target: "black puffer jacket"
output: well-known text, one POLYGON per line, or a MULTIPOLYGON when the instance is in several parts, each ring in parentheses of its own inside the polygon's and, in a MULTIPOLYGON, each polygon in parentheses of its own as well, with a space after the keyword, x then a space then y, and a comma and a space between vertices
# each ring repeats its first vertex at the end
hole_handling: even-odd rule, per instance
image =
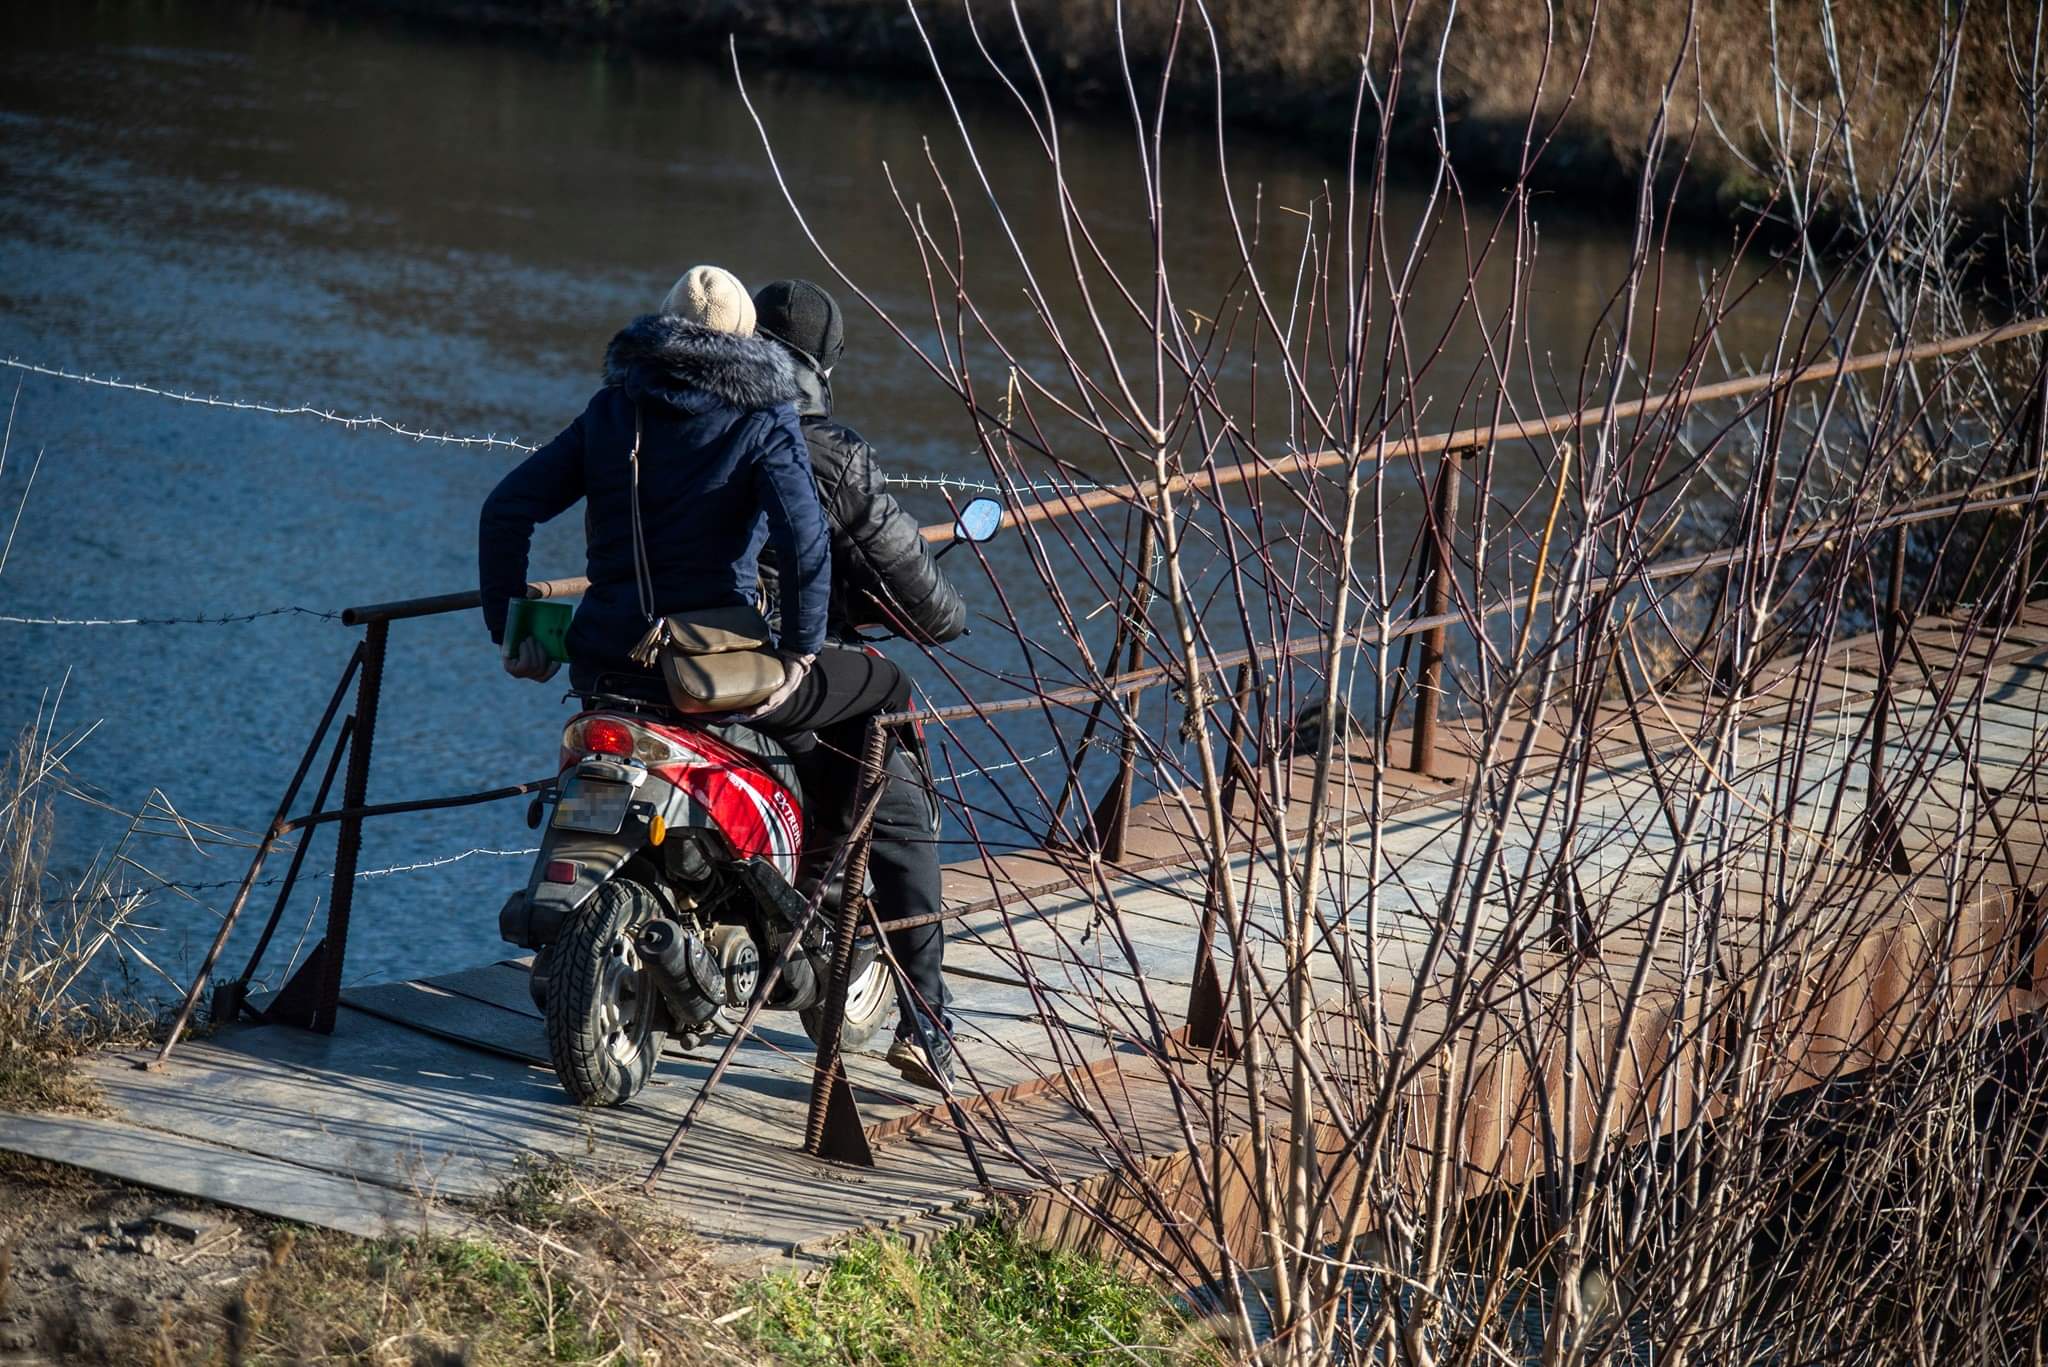
MULTIPOLYGON (((830 533, 832 576, 828 633, 843 640, 856 628, 880 628, 924 645, 942 644, 960 636, 966 628, 966 606, 936 562, 918 524, 888 491, 870 445, 854 430, 830 419, 830 386, 800 357, 795 361, 800 394, 795 403, 830 533)), ((762 584, 771 602, 778 598, 777 568, 772 553, 762 554, 762 584)))

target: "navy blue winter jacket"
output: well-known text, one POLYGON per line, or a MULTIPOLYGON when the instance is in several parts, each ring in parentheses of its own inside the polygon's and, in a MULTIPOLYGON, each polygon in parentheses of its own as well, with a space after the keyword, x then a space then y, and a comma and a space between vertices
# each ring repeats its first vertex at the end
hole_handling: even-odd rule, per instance
POLYGON ((829 538, 792 399, 800 392, 793 364, 785 350, 768 339, 715 332, 672 316, 644 315, 616 334, 606 352, 604 384, 571 426, 509 473, 484 502, 479 528, 479 578, 484 619, 494 641, 502 641, 508 600, 524 591, 533 528, 585 500, 588 590, 577 609, 567 640, 573 662, 592 669, 632 669, 625 657, 649 626, 637 592, 631 527, 629 454, 634 441, 636 405, 642 420, 639 493, 656 615, 756 601, 760 551, 772 539, 779 564, 798 567, 783 585, 782 646, 805 654, 816 651, 825 638, 830 579, 829 538))

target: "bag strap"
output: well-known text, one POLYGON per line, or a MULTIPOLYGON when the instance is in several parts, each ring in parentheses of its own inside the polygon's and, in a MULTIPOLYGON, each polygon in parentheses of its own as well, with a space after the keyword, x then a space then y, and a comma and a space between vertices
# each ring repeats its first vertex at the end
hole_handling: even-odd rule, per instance
POLYGON ((646 550, 639 492, 640 455, 643 432, 642 410, 636 401, 634 442, 629 455, 631 528, 635 560, 636 588, 643 617, 650 624, 655 622, 652 579, 646 550))

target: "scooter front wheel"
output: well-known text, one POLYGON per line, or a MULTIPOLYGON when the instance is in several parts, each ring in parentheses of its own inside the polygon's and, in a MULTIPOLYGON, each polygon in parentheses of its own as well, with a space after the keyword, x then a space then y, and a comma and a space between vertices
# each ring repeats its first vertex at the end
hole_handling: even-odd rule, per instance
POLYGON ((546 953, 549 967, 545 1016, 552 1064, 565 1089, 581 1105, 618 1106, 630 1100, 647 1083, 664 1044, 657 995, 641 964, 634 942, 639 927, 658 914, 659 905, 651 892, 631 880, 617 879, 605 883, 570 919, 546 953))

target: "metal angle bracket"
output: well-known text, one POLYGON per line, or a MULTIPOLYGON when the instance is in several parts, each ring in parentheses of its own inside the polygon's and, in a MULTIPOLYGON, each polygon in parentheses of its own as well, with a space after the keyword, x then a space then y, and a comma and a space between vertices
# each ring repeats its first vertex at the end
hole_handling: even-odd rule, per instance
POLYGON ((330 1019, 322 1029, 319 1008, 324 984, 327 956, 327 941, 323 938, 308 955, 284 986, 261 1012, 263 1021, 332 1033, 333 1023, 330 1019))
POLYGON ((873 1151, 842 1065, 834 1065, 829 1078, 823 1126, 813 1156, 852 1165, 871 1168, 876 1166, 873 1151))
POLYGON ((1222 987, 1210 956, 1205 954, 1198 963, 1188 1002, 1186 1025, 1181 1035, 1187 1046, 1216 1053, 1226 1058, 1236 1058, 1238 1051, 1228 1019, 1222 987))

